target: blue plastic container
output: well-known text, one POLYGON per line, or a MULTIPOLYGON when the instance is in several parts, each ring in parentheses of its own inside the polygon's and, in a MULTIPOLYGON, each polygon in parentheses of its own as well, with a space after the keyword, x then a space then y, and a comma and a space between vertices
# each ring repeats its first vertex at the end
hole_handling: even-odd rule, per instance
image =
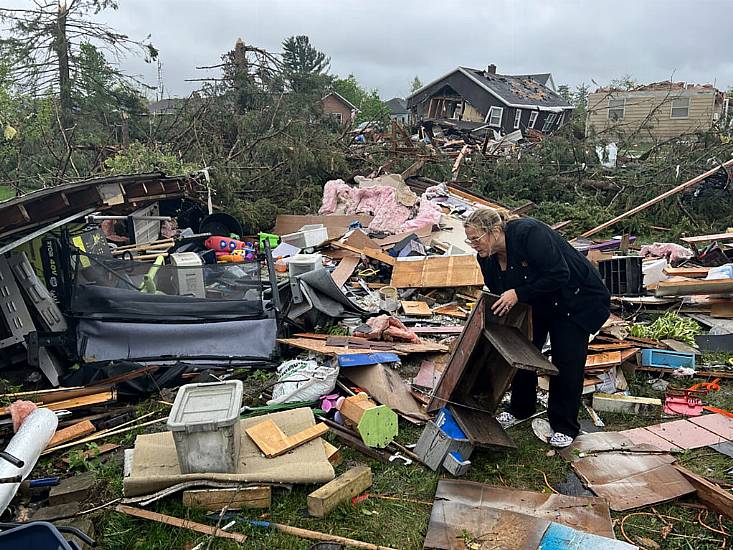
POLYGON ((54 525, 48 522, 36 521, 7 530, 0 533, 0 550, 14 550, 21 549, 44 550, 79 550, 79 547, 74 543, 68 543, 54 525))
POLYGON ((642 366, 649 367, 667 368, 674 369, 681 367, 695 368, 695 354, 691 352, 682 352, 654 349, 642 349, 641 362, 642 366))

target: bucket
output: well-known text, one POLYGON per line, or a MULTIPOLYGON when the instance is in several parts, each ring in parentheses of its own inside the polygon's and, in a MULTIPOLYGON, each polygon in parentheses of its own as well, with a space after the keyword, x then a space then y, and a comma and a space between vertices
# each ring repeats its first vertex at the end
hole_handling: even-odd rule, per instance
POLYGON ((387 286, 379 289, 379 302, 380 308, 391 313, 392 312, 396 311, 399 306, 399 297, 396 288, 387 286))
POLYGON ((235 233, 240 238, 243 234, 243 227, 237 219, 230 215, 225 213, 220 212, 209 215, 202 220, 199 229, 199 233, 210 233, 216 235, 228 236, 235 233))

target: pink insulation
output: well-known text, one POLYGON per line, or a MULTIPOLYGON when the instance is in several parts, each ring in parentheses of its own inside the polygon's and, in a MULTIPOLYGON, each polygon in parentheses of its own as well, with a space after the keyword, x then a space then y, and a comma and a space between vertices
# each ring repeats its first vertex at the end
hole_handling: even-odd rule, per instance
POLYGON ((404 324, 394 317, 387 315, 381 315, 367 320, 367 324, 373 329, 368 333, 355 334, 371 340, 398 341, 406 341, 412 343, 421 343, 420 338, 413 332, 408 329, 404 324))
POLYGON ((672 243, 653 243, 655 244, 642 246, 639 254, 643 257, 652 257, 665 258, 671 263, 676 263, 682 260, 690 258, 693 256, 693 252, 689 249, 680 245, 672 243))
POLYGON ((395 188, 387 186, 377 186, 365 188, 357 188, 349 186, 341 180, 331 180, 325 184, 322 206, 318 214, 325 215, 337 213, 347 214, 366 214, 375 216, 368 228, 376 231, 399 232, 402 225, 409 220, 412 214, 411 209, 398 203, 395 188))
POLYGON ((37 407, 35 404, 29 401, 18 400, 14 402, 8 407, 12 419, 14 432, 17 432, 23 422, 37 407))
POLYGON ((419 210, 416 217, 404 223, 400 228, 398 232, 414 231, 425 226, 432 226, 439 223, 442 213, 441 208, 423 196, 420 200, 419 210))

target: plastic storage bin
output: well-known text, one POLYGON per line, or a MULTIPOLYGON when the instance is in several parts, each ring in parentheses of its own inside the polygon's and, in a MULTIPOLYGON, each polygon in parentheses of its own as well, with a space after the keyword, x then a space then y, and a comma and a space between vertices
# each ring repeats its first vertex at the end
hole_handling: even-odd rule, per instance
POLYGON ((647 367, 658 367, 675 369, 680 367, 695 368, 695 354, 691 352, 682 352, 654 349, 643 349, 641 355, 641 365, 647 367))
POLYGON ((297 232, 281 236, 281 241, 303 249, 311 248, 320 245, 328 240, 328 229, 321 224, 312 224, 310 225, 305 225, 297 232))
POLYGON ((14 527, 0 533, 0 550, 13 550, 18 549, 41 550, 79 550, 79 546, 76 543, 67 541, 56 527, 49 522, 37 521, 14 527))
POLYGON ((167 426, 172 433, 174 439, 180 467, 182 473, 232 473, 237 471, 239 458, 240 442, 240 427, 239 416, 244 386, 240 380, 217 383, 188 384, 180 387, 168 419, 167 426))

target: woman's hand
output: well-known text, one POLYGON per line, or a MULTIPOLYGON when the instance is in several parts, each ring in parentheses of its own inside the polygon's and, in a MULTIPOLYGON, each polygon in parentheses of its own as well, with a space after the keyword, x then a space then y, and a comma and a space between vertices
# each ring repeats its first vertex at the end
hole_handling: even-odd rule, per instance
POLYGON ((498 316, 503 316, 507 314, 514 305, 519 301, 515 290, 511 289, 502 294, 498 300, 491 307, 493 313, 498 316))

